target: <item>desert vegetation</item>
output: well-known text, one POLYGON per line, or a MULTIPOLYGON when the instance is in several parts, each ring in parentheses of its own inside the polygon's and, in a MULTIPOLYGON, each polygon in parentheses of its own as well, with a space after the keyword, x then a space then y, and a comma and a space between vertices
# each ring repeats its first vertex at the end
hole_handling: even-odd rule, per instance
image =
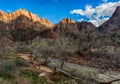
POLYGON ((67 61, 67 62, 80 64, 81 65, 85 65, 100 68, 106 70, 110 70, 119 71, 120 65, 119 66, 120 58, 119 54, 120 49, 119 44, 120 46, 119 37, 120 37, 119 33, 109 32, 102 33, 89 31, 88 32, 84 32, 78 33, 80 32, 65 33, 61 33, 59 34, 59 38, 46 38, 40 37, 37 33, 36 35, 38 35, 34 37, 34 39, 27 40, 31 34, 32 32, 29 30, 26 31, 27 32, 16 31, 14 33, 8 32, 7 33, 2 31, 1 33, 0 44, 0 70, 0 77, 6 80, 8 80, 10 81, 19 77, 20 78, 26 78, 26 80, 33 81, 30 83, 35 84, 49 84, 50 81, 50 84, 52 79, 52 84, 53 83, 64 84, 75 84, 76 81, 72 78, 67 76, 62 75, 64 74, 59 74, 57 80, 56 74, 51 76, 55 77, 53 79, 43 77, 39 77, 38 72, 39 74, 39 71, 32 69, 28 69, 29 67, 38 65, 42 66, 42 65, 46 66, 49 62, 48 59, 51 58, 60 59, 63 63, 67 61), (26 55, 28 54, 30 58, 30 62, 26 62, 23 58, 20 57, 20 54, 24 54, 26 55), (38 64, 35 64, 31 62, 31 61, 33 61, 37 59, 38 60, 38 64), (40 59, 43 58, 45 62, 39 63, 39 59, 40 59), (26 70, 20 70, 24 67, 28 67, 27 68, 26 70), (16 33, 17 35, 19 32, 19 36, 16 37, 16 33), (70 82, 69 80, 74 80, 74 82, 72 81, 70 82), (65 83, 67 80, 69 83, 65 83), (25 33, 28 32, 30 32, 31 33, 25 33), (27 39, 23 39, 23 37, 25 38, 27 39), (86 63, 89 62, 89 64, 86 63), (60 75, 61 75, 63 76, 61 77, 60 75), (8 36, 9 34, 9 38, 8 36), (96 61, 97 59, 97 63, 96 61), (99 60, 99 64, 98 62, 99 60))

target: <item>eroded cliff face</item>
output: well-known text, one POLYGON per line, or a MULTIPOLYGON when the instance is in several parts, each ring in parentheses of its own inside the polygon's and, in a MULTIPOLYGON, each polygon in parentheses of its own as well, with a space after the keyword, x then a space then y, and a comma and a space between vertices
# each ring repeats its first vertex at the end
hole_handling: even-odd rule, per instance
POLYGON ((85 32, 91 29, 95 28, 95 27, 92 23, 83 21, 84 22, 76 22, 73 20, 69 18, 65 18, 61 20, 60 23, 59 23, 55 26, 54 31, 59 32, 79 32, 80 31, 85 32))
POLYGON ((65 18, 63 19, 57 24, 56 25, 54 29, 55 32, 70 32, 75 31, 73 32, 77 31, 77 26, 73 20, 69 18, 65 18))
POLYGON ((31 12, 28 11, 23 9, 20 9, 12 13, 6 13, 2 11, 0 11, 0 21, 8 24, 5 25, 5 26, 9 24, 7 23, 11 23, 11 27, 15 27, 14 24, 22 23, 19 25, 24 25, 25 26, 30 25, 31 26, 30 24, 32 24, 32 28, 33 27, 37 26, 35 27, 42 27, 40 26, 44 27, 42 26, 47 27, 52 27, 55 25, 51 23, 51 22, 44 18, 40 18, 36 15, 31 13, 31 12))
POLYGON ((61 20, 60 23, 63 24, 68 24, 75 23, 75 21, 70 18, 65 18, 61 20))
POLYGON ((20 9, 12 13, 6 13, 2 11, 0 11, 0 21, 7 22, 11 22, 11 21, 16 19, 18 17, 22 15, 26 16, 27 18, 31 19, 32 16, 32 19, 34 22, 39 21, 39 17, 37 15, 33 14, 30 12, 23 9, 20 9))

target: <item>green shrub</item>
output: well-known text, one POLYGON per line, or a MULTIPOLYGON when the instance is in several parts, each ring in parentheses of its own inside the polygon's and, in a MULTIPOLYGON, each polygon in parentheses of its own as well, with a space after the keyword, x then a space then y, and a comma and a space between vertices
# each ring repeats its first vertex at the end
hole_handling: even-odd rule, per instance
POLYGON ((30 65, 25 61, 25 60, 19 57, 18 56, 15 60, 15 63, 17 67, 24 67, 22 66, 27 67, 30 65))
POLYGON ((0 74, 6 75, 7 74, 11 74, 9 73, 15 72, 16 66, 16 64, 12 61, 3 61, 1 62, 0 63, 0 74))
POLYGON ((40 75, 38 73, 30 70, 28 70, 23 72, 19 75, 24 77, 31 78, 33 80, 33 84, 48 84, 47 79, 46 79, 42 77, 37 76, 40 75))

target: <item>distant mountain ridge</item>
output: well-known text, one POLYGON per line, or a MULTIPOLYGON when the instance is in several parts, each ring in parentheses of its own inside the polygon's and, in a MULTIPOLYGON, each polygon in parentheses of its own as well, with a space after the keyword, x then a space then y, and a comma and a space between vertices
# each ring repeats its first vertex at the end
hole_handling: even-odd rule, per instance
POLYGON ((0 11, 0 27, 6 29, 15 29, 26 28, 24 29, 28 28, 32 28, 36 30, 43 30, 47 28, 51 28, 52 29, 56 32, 77 32, 81 31, 85 32, 89 30, 90 29, 95 29, 93 28, 100 30, 100 31, 103 30, 117 30, 119 29, 120 31, 120 6, 118 6, 113 14, 110 19, 105 22, 100 26, 96 28, 92 23, 83 21, 81 22, 76 22, 70 18, 63 18, 58 24, 54 24, 52 23, 48 20, 44 18, 39 18, 37 15, 30 12, 24 9, 20 9, 15 11, 16 12, 11 13, 7 13, 2 11, 0 11))
POLYGON ((46 19, 44 18, 39 18, 37 15, 33 14, 30 12, 24 9, 20 9, 18 10, 14 11, 16 12, 10 13, 6 13, 2 11, 0 11, 0 21, 7 23, 9 23, 14 20, 18 18, 20 16, 24 16, 25 18, 29 18, 28 19, 33 21, 34 22, 40 23, 41 24, 47 27, 52 27, 55 25, 46 19))
MULTIPOLYGON (((25 28, 30 28, 32 27, 37 30, 40 30, 46 27, 51 28, 55 29, 54 30, 63 32, 63 31, 65 32, 66 31, 68 32, 79 31, 79 29, 84 29, 84 28, 79 28, 81 27, 85 27, 85 28, 86 30, 87 28, 86 29, 87 26, 88 27, 89 23, 88 25, 87 22, 84 24, 82 21, 82 25, 84 25, 85 26, 81 26, 80 26, 81 22, 76 22, 70 18, 65 18, 61 20, 58 24, 54 24, 52 23, 48 20, 44 18, 39 18, 36 14, 32 14, 32 13, 24 9, 19 9, 12 13, 8 13, 1 11, 0 12, 0 25, 2 28, 9 29, 18 29, 23 28, 27 29, 25 28), (85 25, 87 25, 86 27, 85 25)), ((93 26, 89 26, 93 28, 95 27, 91 22, 91 24, 93 26)))

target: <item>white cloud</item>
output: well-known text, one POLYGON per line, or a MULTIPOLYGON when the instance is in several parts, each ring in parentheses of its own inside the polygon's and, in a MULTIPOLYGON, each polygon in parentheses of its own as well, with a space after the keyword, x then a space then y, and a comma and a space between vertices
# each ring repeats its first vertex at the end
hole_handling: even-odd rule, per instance
POLYGON ((70 12, 72 14, 77 14, 88 17, 88 18, 92 18, 91 17, 95 11, 95 9, 90 5, 86 5, 85 8, 85 10, 80 9, 76 9, 70 12))
POLYGON ((102 24, 110 18, 102 18, 104 19, 97 19, 99 20, 94 19, 92 21, 92 19, 88 21, 92 23, 97 27, 102 24))
POLYGON ((105 2, 101 4, 95 7, 94 7, 91 5, 87 5, 85 6, 85 10, 81 9, 75 9, 70 12, 72 14, 76 14, 87 17, 91 22, 97 26, 99 26, 101 23, 102 21, 102 23, 108 19, 108 17, 106 20, 106 16, 109 17, 112 15, 115 10, 117 6, 120 6, 120 1, 114 2, 106 2, 109 0, 101 0, 105 2), (96 22, 98 23, 95 23, 96 22))
POLYGON ((78 19, 79 22, 84 21, 83 17, 82 19, 78 19))

